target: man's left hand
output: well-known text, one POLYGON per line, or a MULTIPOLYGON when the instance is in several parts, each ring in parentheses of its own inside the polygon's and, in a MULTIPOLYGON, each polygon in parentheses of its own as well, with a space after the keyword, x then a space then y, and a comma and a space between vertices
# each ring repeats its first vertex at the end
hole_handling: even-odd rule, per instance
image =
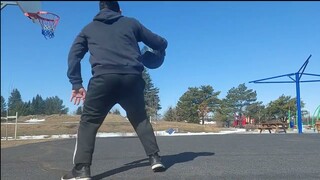
POLYGON ((79 105, 82 99, 83 103, 85 100, 86 94, 86 90, 83 88, 78 89, 80 90, 72 90, 71 101, 71 102, 74 101, 74 105, 79 105))

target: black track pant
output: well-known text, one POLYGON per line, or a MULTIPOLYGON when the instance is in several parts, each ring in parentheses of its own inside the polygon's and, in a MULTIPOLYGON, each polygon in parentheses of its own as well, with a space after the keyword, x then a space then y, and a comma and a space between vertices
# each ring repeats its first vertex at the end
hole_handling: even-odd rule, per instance
POLYGON ((80 123, 78 130, 74 155, 73 160, 73 164, 85 163, 92 164, 92 157, 94 150, 96 135, 99 128, 103 122, 106 116, 113 106, 118 103, 121 105, 126 112, 129 120, 136 132, 144 148, 147 156, 160 151, 159 150, 153 130, 153 129, 147 117, 145 108, 144 93, 145 82, 141 75, 106 74, 95 77, 92 77, 89 83, 80 123))

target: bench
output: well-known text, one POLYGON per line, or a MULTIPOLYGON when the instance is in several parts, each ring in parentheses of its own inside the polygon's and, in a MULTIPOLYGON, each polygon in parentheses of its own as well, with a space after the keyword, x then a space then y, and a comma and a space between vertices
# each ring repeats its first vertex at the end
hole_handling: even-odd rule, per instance
POLYGON ((271 132, 271 130, 275 129, 275 132, 278 132, 279 134, 280 130, 281 130, 286 133, 286 129, 288 129, 288 125, 289 125, 288 123, 278 122, 264 122, 266 123, 261 123, 260 127, 258 128, 260 131, 261 134, 263 130, 268 130, 270 134, 271 132))
POLYGON ((307 129, 311 129, 312 127, 312 125, 306 125, 305 128, 307 129))
POLYGON ((270 134, 272 132, 270 131, 274 128, 272 127, 262 126, 258 128, 260 131, 261 134, 263 130, 268 130, 270 134))

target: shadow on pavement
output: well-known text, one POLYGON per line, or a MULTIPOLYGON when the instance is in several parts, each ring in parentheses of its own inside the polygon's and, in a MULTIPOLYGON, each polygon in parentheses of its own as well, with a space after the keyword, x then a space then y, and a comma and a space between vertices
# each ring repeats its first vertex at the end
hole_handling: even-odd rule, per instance
POLYGON ((211 156, 215 154, 216 153, 210 152, 185 152, 177 154, 173 155, 169 155, 163 156, 161 158, 163 163, 167 169, 174 165, 175 164, 182 163, 194 160, 196 158, 202 156, 211 156))
MULTIPOLYGON (((161 156, 162 161, 165 166, 167 169, 178 163, 183 163, 194 160, 196 158, 202 156, 211 156, 216 154, 212 152, 184 152, 182 153, 171 155, 167 155, 161 156)), ((132 169, 146 166, 150 166, 150 164, 148 158, 143 158, 145 159, 142 159, 125 164, 122 166, 105 172, 94 176, 93 175, 92 180, 99 180, 113 175, 119 173, 132 169)))

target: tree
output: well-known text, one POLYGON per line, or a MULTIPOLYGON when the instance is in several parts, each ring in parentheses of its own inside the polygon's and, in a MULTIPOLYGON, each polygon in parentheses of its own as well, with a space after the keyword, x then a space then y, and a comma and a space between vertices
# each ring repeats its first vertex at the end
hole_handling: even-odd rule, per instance
POLYGON ((5 99, 2 95, 1 98, 1 116, 6 116, 7 105, 6 104, 5 99))
POLYGON ((79 106, 76 111, 75 114, 77 115, 81 115, 83 111, 82 110, 83 106, 79 106))
MULTIPOLYGON (((291 96, 288 96, 282 95, 277 99, 278 100, 272 101, 267 105, 266 112, 269 120, 272 119, 278 119, 282 121, 286 121, 288 118, 288 112, 290 109, 291 115, 292 116, 296 116, 297 107, 296 106, 296 98, 291 98, 291 96)), ((302 100, 301 103, 301 108, 303 108, 305 104, 302 100)))
POLYGON ((259 101, 260 102, 256 102, 251 104, 247 106, 245 114, 247 116, 255 119, 257 123, 258 122, 261 122, 262 118, 265 117, 265 106, 261 104, 263 103, 259 101))
POLYGON ((150 76, 147 70, 145 69, 143 72, 142 76, 145 82, 144 97, 145 99, 146 109, 148 117, 155 117, 157 120, 158 112, 161 108, 160 103, 160 99, 158 95, 159 93, 159 88, 154 87, 154 84, 153 84, 150 76))
POLYGON ((189 87, 187 92, 184 93, 179 99, 176 110, 177 110, 178 120, 179 121, 195 122, 199 122, 199 119, 197 109, 198 111, 197 103, 194 96, 197 92, 199 90, 195 87, 189 87))
POLYGON ((198 106, 198 114, 202 121, 202 125, 204 125, 204 119, 210 112, 214 113, 218 108, 220 104, 220 101, 217 96, 221 93, 219 92, 214 92, 213 88, 210 86, 201 86, 200 89, 199 93, 197 97, 200 104, 198 106))
POLYGON ((30 115, 31 113, 31 102, 29 101, 27 102, 23 102, 23 106, 19 112, 19 115, 24 116, 30 115))
POLYGON ((119 115, 121 115, 120 111, 116 108, 117 109, 112 110, 112 114, 119 115))
POLYGON ((164 115, 163 120, 168 121, 178 121, 178 118, 176 108, 170 107, 169 107, 167 111, 166 111, 164 115))
POLYGON ((24 104, 22 100, 20 92, 19 93, 18 89, 13 89, 10 96, 9 95, 8 102, 8 107, 9 115, 14 115, 17 111, 19 114, 19 115, 24 111, 23 108, 24 108, 24 104))
POLYGON ((68 108, 65 108, 64 104, 63 106, 63 101, 56 96, 52 97, 46 98, 45 103, 45 114, 49 115, 54 114, 67 114, 68 112, 68 108))
POLYGON ((217 121, 228 121, 230 122, 233 118, 233 110, 230 106, 229 107, 227 102, 226 99, 222 99, 220 105, 217 109, 215 114, 214 115, 214 119, 217 121))
POLYGON ((42 95, 37 94, 36 97, 33 98, 31 104, 31 114, 38 115, 45 114, 45 102, 41 96, 42 95))
POLYGON ((214 89, 209 85, 206 86, 196 87, 189 87, 187 92, 184 93, 180 98, 177 105, 177 114, 179 118, 179 121, 186 121, 192 123, 199 123, 200 119, 202 119, 203 120, 206 115, 210 112, 214 113, 219 106, 220 102, 220 101, 217 96, 220 94, 220 91, 214 93, 214 89))
POLYGON ((246 108, 248 106, 255 102, 257 100, 257 96, 256 91, 254 91, 251 89, 247 89, 247 88, 244 83, 242 84, 241 84, 236 88, 234 87, 229 90, 225 99, 225 101, 228 107, 230 107, 233 111, 234 113, 238 112, 240 116, 242 115, 246 108))

